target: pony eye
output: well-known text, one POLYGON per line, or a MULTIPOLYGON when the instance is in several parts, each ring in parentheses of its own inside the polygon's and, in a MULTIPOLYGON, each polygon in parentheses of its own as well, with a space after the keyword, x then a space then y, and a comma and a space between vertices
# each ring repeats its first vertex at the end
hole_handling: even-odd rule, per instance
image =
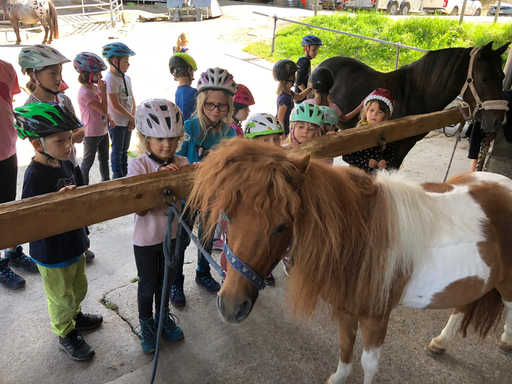
POLYGON ((274 235, 275 234, 277 235, 282 233, 285 232, 288 228, 289 227, 285 224, 281 224, 283 225, 279 225, 274 231, 274 235))

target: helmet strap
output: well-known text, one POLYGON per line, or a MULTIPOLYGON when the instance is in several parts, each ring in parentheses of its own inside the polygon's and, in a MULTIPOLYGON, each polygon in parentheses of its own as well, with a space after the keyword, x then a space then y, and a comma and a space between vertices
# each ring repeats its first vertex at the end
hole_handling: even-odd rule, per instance
MULTIPOLYGON (((111 63, 114 67, 121 75, 123 80, 125 91, 127 96, 129 96, 129 94, 126 83, 125 76, 124 72, 122 72, 119 66, 120 65, 115 65, 112 61, 111 63)), ((118 57, 118 64, 120 59, 118 57)))
POLYGON ((174 162, 174 156, 173 156, 166 160, 165 161, 161 159, 149 151, 147 151, 147 153, 148 157, 162 166, 164 166, 164 167, 174 162))
POLYGON ((47 150, 44 142, 44 138, 40 137, 39 140, 43 148, 43 151, 38 151, 38 152, 46 157, 46 165, 55 168, 60 168, 61 164, 59 160, 51 156, 46 152, 47 150))
POLYGON ((311 58, 309 54, 310 49, 310 45, 307 45, 307 49, 305 57, 308 59, 312 59, 311 58))
POLYGON ((53 91, 49 89, 44 86, 38 81, 37 80, 36 85, 40 88, 44 90, 44 91, 53 95, 56 96, 61 92, 59 91, 53 91))

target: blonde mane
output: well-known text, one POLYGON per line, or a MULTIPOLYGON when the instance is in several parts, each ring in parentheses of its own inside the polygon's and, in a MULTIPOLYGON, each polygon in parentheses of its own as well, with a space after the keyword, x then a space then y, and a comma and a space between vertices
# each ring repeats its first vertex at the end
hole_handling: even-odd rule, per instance
MULTIPOLYGON (((400 176, 383 173, 375 180, 360 170, 350 167, 329 167, 320 161, 312 160, 302 174, 285 151, 252 140, 230 139, 209 155, 197 173, 196 181, 189 200, 190 205, 200 210, 210 233, 214 230, 220 213, 235 214, 242 201, 250 202, 259 214, 249 220, 264 220, 267 230, 270 223, 269 218, 276 214, 275 206, 285 207, 285 213, 294 225, 290 253, 294 261, 293 273, 289 285, 296 313, 309 317, 321 298, 329 304, 333 317, 343 309, 355 314, 384 314, 389 308, 390 293, 397 278, 410 274, 421 238, 432 238, 428 233, 435 231, 433 203, 420 186, 404 181, 400 176)), ((243 234, 250 237, 258 234, 243 234)))

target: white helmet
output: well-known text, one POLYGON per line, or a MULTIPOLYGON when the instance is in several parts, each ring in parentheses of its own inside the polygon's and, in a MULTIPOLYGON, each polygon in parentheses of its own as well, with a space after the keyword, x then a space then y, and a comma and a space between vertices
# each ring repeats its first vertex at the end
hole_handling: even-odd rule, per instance
POLYGON ((46 45, 38 44, 33 46, 22 48, 18 60, 20 66, 23 74, 27 74, 27 69, 39 70, 49 66, 69 62, 71 61, 54 48, 46 45))
POLYGON ((164 138, 169 138, 180 137, 184 132, 184 122, 181 110, 173 102, 163 99, 149 99, 142 102, 138 107, 135 118, 135 123, 138 130, 144 135, 149 137, 164 138))
POLYGON ((252 116, 248 119, 245 127, 244 138, 252 138, 263 135, 272 134, 280 134, 284 133, 284 129, 281 123, 272 115, 268 113, 260 113, 252 116))
POLYGON ((214 68, 210 68, 201 74, 197 87, 198 92, 209 90, 216 90, 225 91, 234 96, 237 91, 237 86, 234 80, 232 75, 226 70, 221 68, 216 67, 214 68))

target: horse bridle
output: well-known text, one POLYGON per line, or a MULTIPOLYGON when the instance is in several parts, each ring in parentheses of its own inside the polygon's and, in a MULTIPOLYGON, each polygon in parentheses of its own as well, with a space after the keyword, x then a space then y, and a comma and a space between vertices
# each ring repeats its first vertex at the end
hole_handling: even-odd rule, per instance
MULTIPOLYGON (((233 268, 243 276, 254 286, 259 290, 265 289, 266 285, 264 279, 255 272, 234 253, 228 244, 227 237, 225 235, 224 248, 224 252, 227 260, 233 268)), ((280 261, 282 259, 277 259, 273 264, 269 273, 271 273, 280 261)), ((227 230, 227 226, 225 234, 226 235, 227 230)))
POLYGON ((478 94, 474 85, 474 81, 472 73, 475 56, 482 47, 474 47, 470 54, 470 60, 468 68, 468 73, 466 81, 458 97, 458 98, 463 100, 464 94, 469 86, 469 88, 475 100, 476 105, 472 114, 469 106, 470 112, 470 116, 474 121, 476 115, 479 111, 486 110, 502 110, 505 114, 508 110, 508 102, 505 100, 489 100, 482 102, 478 95, 478 94))

